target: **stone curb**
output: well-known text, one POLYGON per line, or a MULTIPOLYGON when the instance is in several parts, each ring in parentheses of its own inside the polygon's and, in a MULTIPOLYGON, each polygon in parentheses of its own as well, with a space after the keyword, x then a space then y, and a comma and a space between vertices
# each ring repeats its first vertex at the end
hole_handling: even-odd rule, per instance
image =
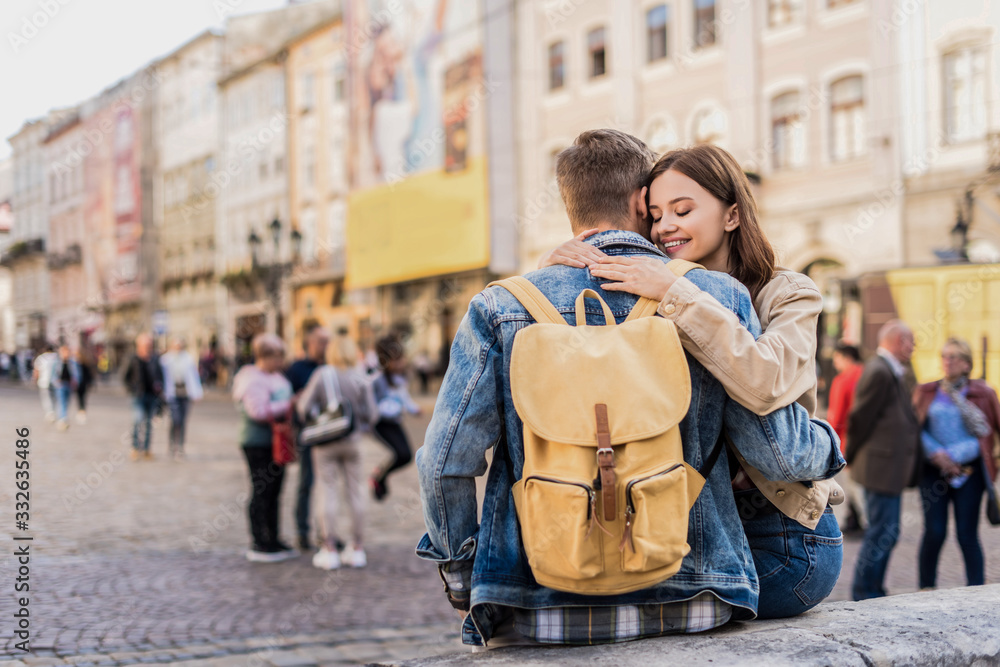
POLYGON ((223 640, 145 651, 119 651, 91 652, 72 655, 55 655, 47 651, 32 652, 12 660, 9 655, 0 659, 0 667, 51 667, 73 665, 77 667, 113 667, 142 664, 168 664, 189 667, 317 667, 323 665, 358 665, 381 661, 406 660, 421 656, 451 654, 461 650, 459 622, 453 623, 400 628, 358 629, 335 631, 321 634, 284 637, 256 637, 239 640, 223 640))
POLYGON ((899 665, 914 666, 1000 665, 1000 634, 997 630, 997 616, 1000 611, 1000 584, 902 595, 859 602, 823 603, 810 612, 791 619, 732 623, 719 630, 695 635, 664 637, 618 644, 577 647, 528 647, 504 648, 473 654, 469 652, 400 662, 379 663, 384 666, 506 665, 533 666, 562 664, 612 665, 631 664, 693 667, 727 665, 765 665, 769 667, 850 666, 865 667, 899 665))

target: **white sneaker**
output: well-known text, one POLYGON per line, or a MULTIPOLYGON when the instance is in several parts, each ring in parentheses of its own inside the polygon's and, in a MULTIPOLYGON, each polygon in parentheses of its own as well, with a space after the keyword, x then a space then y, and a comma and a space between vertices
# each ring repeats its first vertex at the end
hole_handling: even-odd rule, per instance
POLYGON ((47 412, 45 415, 45 421, 49 423, 54 423, 56 420, 56 414, 53 412, 47 412))
POLYGON ((287 559, 285 552, 276 552, 262 551, 251 549, 246 552, 246 558, 248 561, 255 562, 270 563, 279 562, 287 559))
POLYGON ((366 567, 367 563, 366 553, 363 548, 355 548, 344 552, 346 553, 344 559, 346 564, 354 568, 361 568, 366 567))
POLYGON ((319 569, 326 570, 334 570, 339 568, 341 564, 341 560, 339 554, 335 551, 329 551, 326 547, 322 547, 313 557, 312 562, 313 566, 319 569))
POLYGON ((56 425, 58 431, 66 431, 69 427, 68 422, 64 419, 59 419, 56 425))

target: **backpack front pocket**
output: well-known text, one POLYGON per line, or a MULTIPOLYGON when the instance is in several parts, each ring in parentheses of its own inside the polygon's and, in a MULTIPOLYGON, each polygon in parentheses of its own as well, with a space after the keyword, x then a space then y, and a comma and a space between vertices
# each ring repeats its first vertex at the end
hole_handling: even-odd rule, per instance
POLYGON ((580 483, 563 481, 544 477, 532 476, 514 483, 512 490, 521 529, 524 548, 532 571, 540 578, 548 575, 563 578, 587 579, 598 575, 604 570, 601 530, 592 527, 595 496, 590 486, 580 483))
POLYGON ((689 507, 687 484, 687 470, 683 464, 676 464, 663 471, 629 481, 626 486, 625 528, 621 546, 623 571, 644 572, 672 565, 681 560, 690 550, 687 540, 689 507))

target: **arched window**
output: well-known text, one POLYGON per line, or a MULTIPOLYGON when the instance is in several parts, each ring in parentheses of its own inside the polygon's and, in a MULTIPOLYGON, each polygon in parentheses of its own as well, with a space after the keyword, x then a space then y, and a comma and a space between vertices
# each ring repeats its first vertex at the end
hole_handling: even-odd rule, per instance
POLYGON ((866 153, 866 123, 863 78, 859 74, 842 78, 832 83, 830 90, 830 155, 832 161, 842 161, 859 157, 866 153))
POLYGON ((943 55, 943 96, 945 131, 950 143, 982 138, 986 135, 987 121, 987 103, 986 48, 980 46, 959 49, 943 55))
POLYGON ((650 127, 647 133, 646 139, 647 143, 652 150, 659 155, 662 154, 675 147, 680 143, 674 124, 668 120, 664 119, 657 119, 650 127))
POLYGON ((697 144, 706 143, 721 145, 727 140, 728 122, 725 112, 715 107, 708 107, 701 110, 695 115, 692 127, 693 142, 697 144))
POLYGON ((800 167, 805 164, 805 126, 801 116, 801 97, 799 91, 793 91, 775 96, 771 103, 771 122, 773 149, 772 158, 772 166, 774 170, 800 167))

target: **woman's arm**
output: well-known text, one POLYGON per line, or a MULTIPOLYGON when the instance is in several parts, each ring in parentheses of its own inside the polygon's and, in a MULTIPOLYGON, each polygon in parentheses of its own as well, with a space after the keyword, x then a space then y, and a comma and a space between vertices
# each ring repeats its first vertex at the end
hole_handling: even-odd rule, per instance
POLYGON ((677 326, 683 347, 715 376, 733 399, 756 414, 764 415, 791 404, 816 387, 815 355, 817 323, 822 307, 822 296, 811 280, 800 274, 778 275, 764 290, 779 288, 781 292, 772 299, 770 311, 759 313, 764 330, 757 339, 738 323, 734 315, 684 277, 678 278, 661 301, 658 312, 677 326))

